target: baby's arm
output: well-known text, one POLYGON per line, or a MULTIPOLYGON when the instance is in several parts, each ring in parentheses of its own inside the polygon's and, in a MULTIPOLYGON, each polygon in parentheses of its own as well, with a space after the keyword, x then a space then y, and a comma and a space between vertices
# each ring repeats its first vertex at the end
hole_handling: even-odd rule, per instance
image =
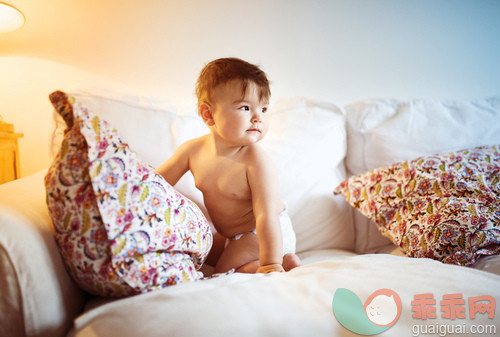
POLYGON ((248 168, 248 180, 252 195, 253 210, 256 221, 256 227, 259 244, 259 256, 260 266, 257 272, 261 272, 284 271, 282 267, 283 255, 281 228, 279 221, 279 216, 283 206, 280 198, 277 172, 271 159, 260 149, 255 149, 252 161, 248 168))
POLYGON ((156 168, 156 172, 160 174, 170 185, 174 186, 178 181, 189 169, 189 162, 190 142, 186 142, 180 146, 173 155, 162 164, 156 168))

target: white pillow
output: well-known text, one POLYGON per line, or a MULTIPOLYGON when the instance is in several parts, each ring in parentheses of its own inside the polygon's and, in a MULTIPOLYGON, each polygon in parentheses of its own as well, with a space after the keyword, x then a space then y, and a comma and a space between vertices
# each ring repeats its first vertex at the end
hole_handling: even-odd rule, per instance
POLYGON ((122 96, 115 94, 112 98, 83 93, 70 93, 91 111, 110 123, 128 143, 133 150, 147 163, 155 167, 170 157, 179 145, 189 139, 197 137, 208 132, 203 120, 195 114, 183 115, 178 113, 177 109, 167 102, 143 98, 142 99, 126 96, 122 96))
POLYGON ((342 197, 332 195, 331 190, 346 177, 343 159, 346 151, 345 117, 342 111, 333 104, 317 102, 304 99, 281 99, 270 111, 270 131, 262 143, 275 162, 279 173, 281 196, 288 203, 289 211, 297 238, 297 252, 327 248, 338 248, 350 250, 354 249, 354 229, 352 225, 352 210, 342 197))
MULTIPOLYGON (((422 100, 418 99, 405 101, 386 99, 365 100, 345 106, 347 122, 347 149, 346 166, 349 176, 364 173, 372 169, 424 155, 458 150, 483 145, 498 144, 500 140, 500 96, 479 100, 422 100)), ((389 240, 381 235, 374 224, 356 211, 354 218, 356 230, 356 252, 361 253, 373 252, 388 244, 389 240)))
MULTIPOLYGON (((98 94, 81 91, 76 91, 69 94, 74 97, 91 111, 110 123, 143 161, 153 167, 157 167, 172 155, 180 144, 188 140, 206 134, 208 130, 203 121, 196 113, 195 109, 190 113, 179 114, 178 109, 169 101, 129 95, 108 91, 98 94)), ((199 205, 204 214, 208 217, 201 192, 195 188, 193 176, 188 172, 178 183, 176 187, 179 191, 199 205)), ((63 136, 63 132, 66 125, 60 116, 54 111, 56 128, 52 136, 51 144, 53 156, 58 153, 63 136)))

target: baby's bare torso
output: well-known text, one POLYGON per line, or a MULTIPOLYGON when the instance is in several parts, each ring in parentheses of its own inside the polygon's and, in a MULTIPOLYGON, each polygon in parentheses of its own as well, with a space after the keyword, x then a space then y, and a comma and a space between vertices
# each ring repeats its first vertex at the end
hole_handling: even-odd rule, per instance
POLYGON ((253 212, 251 191, 248 183, 247 174, 247 157, 244 150, 240 153, 236 153, 230 157, 216 155, 205 148, 201 141, 199 146, 190 158, 190 169, 194 176, 196 186, 203 194, 204 202, 216 230, 222 235, 230 238, 240 233, 249 232, 255 229, 255 217, 253 212))

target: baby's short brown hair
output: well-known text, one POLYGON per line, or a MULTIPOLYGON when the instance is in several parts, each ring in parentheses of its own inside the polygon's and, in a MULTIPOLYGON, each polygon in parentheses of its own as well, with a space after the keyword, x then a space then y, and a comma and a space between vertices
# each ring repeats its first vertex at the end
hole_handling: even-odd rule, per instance
POLYGON ((224 84, 231 80, 241 80, 242 92, 244 96, 249 81, 255 83, 259 91, 259 100, 269 100, 271 94, 268 80, 266 75, 259 67, 238 58, 221 58, 210 62, 203 68, 198 79, 196 89, 196 93, 198 100, 198 106, 204 103, 210 103, 213 99, 214 91, 217 86, 224 84))

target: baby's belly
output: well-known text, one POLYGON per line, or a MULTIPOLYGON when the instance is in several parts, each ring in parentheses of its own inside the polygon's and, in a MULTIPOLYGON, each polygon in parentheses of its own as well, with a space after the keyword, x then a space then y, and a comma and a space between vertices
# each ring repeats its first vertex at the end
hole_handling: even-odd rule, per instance
POLYGON ((233 237, 238 234, 251 231, 255 229, 255 218, 252 210, 252 206, 251 202, 232 201, 228 202, 212 202, 205 200, 205 206, 206 206, 215 229, 222 235, 229 238, 233 237))

